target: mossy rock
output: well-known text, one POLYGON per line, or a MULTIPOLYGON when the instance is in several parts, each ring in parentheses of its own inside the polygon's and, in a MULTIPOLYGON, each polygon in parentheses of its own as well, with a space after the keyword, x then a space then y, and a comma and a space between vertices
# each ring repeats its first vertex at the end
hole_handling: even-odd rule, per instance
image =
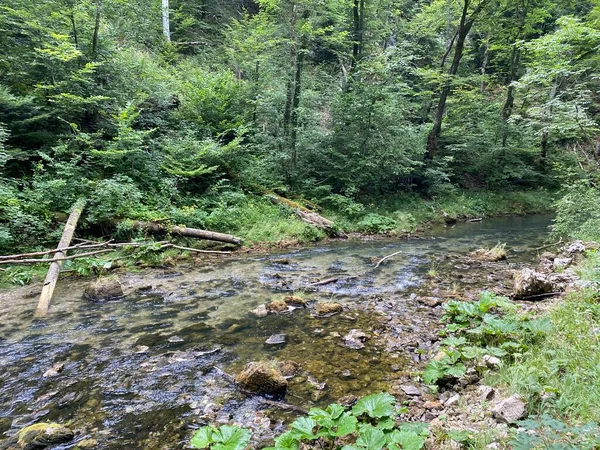
POLYGON ((87 285, 84 291, 83 295, 86 299, 97 302, 121 298, 124 296, 122 286, 119 280, 115 278, 100 278, 95 281, 87 285))
POLYGON ((284 302, 288 305, 298 307, 306 307, 306 301, 300 297, 296 296, 287 296, 284 298, 284 302))
POLYGON ((43 449, 53 445, 64 443, 71 441, 75 436, 74 432, 61 424, 53 423, 38 423, 24 428, 20 430, 17 436, 17 444, 16 448, 24 450, 30 450, 43 449))
POLYGON ((253 393, 279 396, 284 395, 287 389, 288 383, 279 370, 267 363, 261 362, 252 362, 247 364, 243 371, 238 374, 236 378, 236 383, 242 388, 253 393))
POLYGON ((319 317, 328 317, 343 312, 343 308, 341 304, 335 303, 317 303, 314 308, 314 314, 319 317))
POLYGON ((267 305, 267 309, 271 312, 282 312, 287 311, 288 307, 288 304, 283 300, 275 300, 273 301, 267 305))

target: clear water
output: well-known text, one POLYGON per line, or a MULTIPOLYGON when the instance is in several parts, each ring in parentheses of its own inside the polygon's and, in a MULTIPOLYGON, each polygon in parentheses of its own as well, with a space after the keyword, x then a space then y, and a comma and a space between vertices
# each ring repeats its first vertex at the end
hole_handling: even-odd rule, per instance
POLYGON ((454 288, 476 289, 501 281, 488 271, 485 277, 459 259, 477 248, 506 242, 511 256, 504 269, 532 261, 536 249, 546 240, 550 216, 532 216, 496 219, 439 229, 420 239, 394 239, 338 242, 273 254, 206 261, 171 269, 119 274, 129 294, 122 300, 95 304, 82 298, 85 280, 61 280, 54 297, 51 314, 42 320, 32 317, 37 301, 32 288, 0 293, 0 438, 39 420, 68 423, 82 432, 80 439, 94 438, 98 449, 183 449, 193 427, 207 420, 232 421, 261 429, 266 423, 260 398, 238 393, 220 371, 235 374, 249 361, 294 361, 302 367, 299 376, 291 380, 286 401, 304 407, 331 402, 347 394, 361 395, 388 389, 398 378, 422 364, 414 348, 429 349, 439 314, 417 302, 415 295, 440 295, 454 288), (334 301, 344 304, 345 313, 325 319, 312 317, 308 308, 258 319, 249 312, 258 306, 294 293, 310 301, 334 301), (370 336, 364 349, 352 350, 342 345, 342 337, 352 329, 360 329, 370 336), (263 343, 270 335, 286 333, 287 344, 273 348, 263 343), (57 376, 43 377, 44 373, 57 362, 65 365, 57 376), (398 250, 402 252, 375 269, 375 261, 398 250), (311 283, 334 277, 338 282, 316 287, 311 283), (432 268, 440 274, 433 281, 426 275, 432 268))

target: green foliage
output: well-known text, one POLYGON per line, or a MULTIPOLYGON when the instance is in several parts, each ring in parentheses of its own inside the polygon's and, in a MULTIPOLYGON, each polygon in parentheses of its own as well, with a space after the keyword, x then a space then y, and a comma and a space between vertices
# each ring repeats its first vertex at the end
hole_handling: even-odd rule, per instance
POLYGON ((533 416, 518 423, 520 429, 511 442, 511 446, 516 450, 553 449, 584 449, 591 450, 600 447, 600 427, 596 424, 592 422, 578 426, 572 426, 548 415, 537 416, 533 416))
POLYGON ((600 190, 596 183, 585 180, 580 180, 567 185, 564 190, 564 195, 556 204, 557 215, 554 224, 553 233, 561 237, 578 238, 592 240, 600 240, 600 208, 598 208, 600 200, 600 190))
POLYGON ((373 213, 370 213, 365 216, 358 222, 357 227, 358 231, 369 233, 386 233, 392 231, 396 228, 396 221, 392 218, 373 213))
MULTIPOLYGON (((364 397, 349 411, 339 404, 332 404, 325 408, 312 408, 306 416, 296 419, 290 426, 289 430, 275 438, 275 446, 264 450, 298 450, 308 445, 315 445, 334 450, 384 450, 421 450, 429 433, 427 424, 415 423, 404 423, 397 426, 393 420, 397 414, 394 397, 388 394, 381 393, 364 397)), ((194 435, 190 443, 193 448, 200 448, 241 450, 247 445, 251 437, 250 431, 238 427, 225 425, 218 429, 210 426, 200 428, 194 435)))

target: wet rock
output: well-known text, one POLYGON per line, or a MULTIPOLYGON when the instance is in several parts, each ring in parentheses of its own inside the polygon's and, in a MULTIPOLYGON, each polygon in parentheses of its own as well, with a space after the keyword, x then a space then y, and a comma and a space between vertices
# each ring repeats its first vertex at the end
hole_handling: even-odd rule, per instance
POLYGON ((95 439, 86 439, 77 443, 77 447, 75 448, 86 449, 93 449, 97 447, 98 443, 99 442, 95 439))
POLYGON ((75 436, 73 431, 62 425, 55 423, 40 423, 26 427, 19 431, 17 438, 17 448, 24 450, 30 450, 43 449, 53 445, 64 443, 71 441, 75 436))
POLYGON ((265 344, 273 346, 280 346, 285 344, 286 342, 286 335, 284 334, 275 334, 271 336, 265 341, 265 344))
POLYGON ((266 317, 269 313, 269 311, 265 305, 261 305, 251 311, 252 314, 259 318, 261 318, 266 317))
POLYGON ((169 337, 168 340, 169 343, 183 343, 184 341, 185 340, 176 335, 169 337))
POLYGON ((411 396, 419 396, 421 395, 421 391, 417 388, 415 386, 409 385, 403 385, 399 387, 401 388, 401 389, 406 395, 411 396))
POLYGON ((242 388, 255 393, 273 395, 284 395, 287 389, 288 383, 279 370, 264 362, 252 362, 247 364, 243 371, 238 374, 235 381, 242 388))
POLYGON ((57 376, 63 371, 65 364, 64 362, 60 362, 55 364, 50 368, 44 372, 43 377, 46 378, 53 377, 57 376))
POLYGON ((499 402, 492 410, 492 414, 498 421, 510 424, 514 423, 524 417, 526 408, 525 403, 517 396, 512 396, 499 402))
POLYGON ((115 278, 100 278, 95 281, 87 285, 84 291, 83 296, 87 299, 93 301, 103 301, 120 298, 124 296, 122 286, 119 280, 115 278))
POLYGON ((289 378, 293 377, 299 373, 300 369, 300 365, 293 361, 284 361, 278 363, 278 368, 281 373, 283 377, 289 378))
POLYGON ((444 406, 449 407, 456 405, 460 399, 460 395, 459 394, 455 394, 449 398, 444 402, 444 406))
POLYGON ((428 410, 439 410, 443 408, 442 403, 438 401, 428 401, 423 404, 423 407, 428 410))
POLYGON ((501 365, 502 361, 497 357, 496 357, 489 355, 483 355, 483 360, 488 367, 491 368, 495 368, 501 365))
POLYGON ((267 308, 269 312, 273 312, 278 313, 282 312, 287 311, 288 307, 287 303, 285 301, 281 300, 275 300, 268 304, 267 308))
POLYGON ((526 268, 516 273, 514 277, 514 287, 513 294, 515 299, 523 299, 539 295, 555 292, 558 287, 550 278, 548 275, 526 268))
POLYGON ((73 392, 67 394, 61 398, 57 401, 58 406, 62 408, 74 402, 77 396, 77 393, 73 392))
POLYGON ((566 250, 568 254, 583 253, 586 249, 586 247, 583 241, 579 240, 575 241, 570 244, 569 245, 566 250))
POLYGON ((302 308, 306 307, 306 301, 300 297, 296 296, 285 296, 284 301, 287 305, 297 307, 302 307, 302 308))
POLYGON ((358 402, 358 397, 354 395, 350 394, 342 397, 337 400, 337 404, 348 407, 352 406, 358 402))
POLYGON ((573 258, 555 258, 553 261, 553 270, 561 270, 567 267, 573 262, 573 258))
POLYGON ((319 317, 328 317, 343 312, 343 306, 337 303, 317 303, 314 308, 314 314, 319 317))
POLYGON ((480 261, 497 262, 506 260, 508 256, 504 246, 496 246, 495 248, 489 249, 480 248, 471 253, 471 258, 480 261))
POLYGON ((489 386, 483 385, 479 387, 480 397, 481 402, 486 402, 492 400, 495 395, 495 389, 489 386))
POLYGON ((418 302, 426 306, 431 307, 436 307, 444 303, 443 299, 435 297, 418 297, 418 302))
POLYGON ((365 343, 368 339, 368 337, 365 333, 360 330, 352 329, 347 335, 343 337, 343 342, 346 347, 353 349, 361 349, 365 347, 365 343))

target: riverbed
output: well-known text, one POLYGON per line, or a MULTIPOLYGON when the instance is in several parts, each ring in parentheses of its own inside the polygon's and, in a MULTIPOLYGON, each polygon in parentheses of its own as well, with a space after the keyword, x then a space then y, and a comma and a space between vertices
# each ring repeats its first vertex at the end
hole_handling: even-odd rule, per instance
POLYGON ((441 308, 430 299, 469 298, 485 287, 508 292, 509 271, 532 262, 546 237, 551 216, 532 216, 493 219, 437 229, 419 238, 336 241, 327 244, 267 254, 205 259, 175 267, 118 274, 128 294, 124 299, 94 304, 81 296, 87 280, 67 278, 59 283, 48 318, 35 319, 36 291, 30 287, 0 295, 0 438, 38 421, 66 422, 80 433, 77 439, 100 449, 183 449, 194 427, 210 422, 232 422, 251 427, 267 437, 295 414, 265 405, 260 398, 237 391, 224 373, 235 375, 250 361, 293 362, 299 369, 290 377, 288 395, 282 401, 304 408, 331 403, 349 395, 358 396, 381 391, 400 392, 397 386, 411 382, 435 348, 441 308), (309 306, 258 318, 251 312, 258 307, 288 295, 297 295, 306 300, 309 306), (466 256, 478 247, 489 247, 505 242, 510 255, 507 261, 486 264, 470 262, 466 256), (328 318, 315 317, 312 307, 318 302, 341 303, 345 311, 328 318), (364 348, 349 348, 343 338, 356 329, 364 334, 364 348), (285 343, 271 346, 264 342, 272 335, 285 334, 285 343), (375 267, 380 258, 398 252, 395 256, 375 267), (329 278, 337 281, 318 285, 329 278))

